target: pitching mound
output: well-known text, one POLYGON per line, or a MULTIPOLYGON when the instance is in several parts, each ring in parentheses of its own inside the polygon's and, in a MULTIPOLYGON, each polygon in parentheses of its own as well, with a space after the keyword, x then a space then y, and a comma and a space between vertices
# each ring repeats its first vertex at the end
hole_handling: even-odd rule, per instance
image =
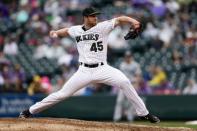
POLYGON ((186 128, 168 128, 153 126, 138 125, 128 124, 117 123, 101 122, 85 121, 81 120, 65 119, 45 118, 24 119, 12 118, 8 118, 4 119, 0 119, 0 131, 192 131, 192 129, 186 128))

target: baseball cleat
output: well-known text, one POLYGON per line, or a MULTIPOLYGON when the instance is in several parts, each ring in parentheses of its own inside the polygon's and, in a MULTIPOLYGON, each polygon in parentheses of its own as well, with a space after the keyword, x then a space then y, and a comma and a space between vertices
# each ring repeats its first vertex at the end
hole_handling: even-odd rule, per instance
POLYGON ((160 121, 161 120, 157 117, 153 115, 149 114, 145 116, 140 116, 140 119, 145 120, 147 120, 151 122, 152 123, 159 123, 160 121))
POLYGON ((21 112, 19 116, 19 118, 28 118, 32 117, 32 114, 28 111, 30 110, 25 110, 21 112))

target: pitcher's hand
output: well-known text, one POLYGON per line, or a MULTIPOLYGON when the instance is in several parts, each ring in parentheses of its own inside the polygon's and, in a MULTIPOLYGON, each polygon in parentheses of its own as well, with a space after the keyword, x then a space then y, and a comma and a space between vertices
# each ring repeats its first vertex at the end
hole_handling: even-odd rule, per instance
POLYGON ((57 32, 52 30, 53 31, 50 31, 49 35, 51 36, 49 37, 55 38, 59 37, 58 36, 57 32))

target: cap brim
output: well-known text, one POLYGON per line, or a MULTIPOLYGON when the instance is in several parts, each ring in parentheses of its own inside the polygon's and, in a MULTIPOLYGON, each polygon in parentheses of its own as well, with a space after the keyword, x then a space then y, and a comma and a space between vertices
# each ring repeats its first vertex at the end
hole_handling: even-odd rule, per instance
POLYGON ((95 12, 90 14, 87 16, 96 15, 100 15, 102 13, 98 12, 95 12))

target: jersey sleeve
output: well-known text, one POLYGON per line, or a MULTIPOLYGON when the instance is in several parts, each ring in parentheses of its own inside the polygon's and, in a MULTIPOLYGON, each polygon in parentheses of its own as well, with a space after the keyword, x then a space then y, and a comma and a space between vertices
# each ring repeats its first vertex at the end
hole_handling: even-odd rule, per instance
POLYGON ((101 23, 100 27, 102 32, 106 33, 107 35, 109 33, 114 29, 115 25, 115 17, 114 19, 108 20, 101 23))
POLYGON ((73 38, 75 38, 75 26, 70 26, 72 27, 68 28, 68 34, 73 38))

